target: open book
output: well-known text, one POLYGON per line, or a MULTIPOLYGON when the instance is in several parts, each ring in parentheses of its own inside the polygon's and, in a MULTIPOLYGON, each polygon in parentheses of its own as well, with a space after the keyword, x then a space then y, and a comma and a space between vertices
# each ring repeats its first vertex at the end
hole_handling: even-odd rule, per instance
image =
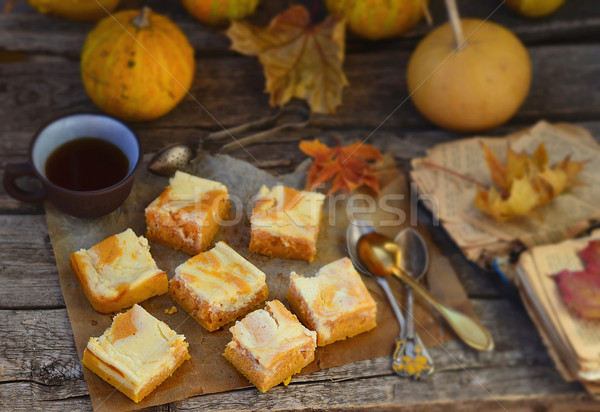
POLYGON ((564 239, 570 238, 588 228, 590 221, 600 218, 600 147, 586 129, 570 124, 552 124, 542 121, 532 127, 505 137, 474 137, 438 145, 428 150, 425 158, 417 158, 412 161, 411 177, 416 184, 421 198, 468 258, 485 267, 496 258, 506 256, 516 247, 532 247, 537 245, 555 243, 564 239), (573 161, 588 161, 578 177, 588 185, 574 188, 538 210, 543 220, 532 217, 521 217, 505 222, 498 222, 473 206, 477 185, 475 181, 488 186, 492 181, 481 145, 483 142, 503 160, 509 144, 517 152, 533 153, 541 141, 545 143, 552 165, 570 155, 573 161))
POLYGON ((565 379, 569 381, 579 380, 595 396, 600 396, 600 320, 589 320, 578 317, 562 300, 558 286, 552 275, 564 270, 579 270, 583 269, 578 252, 587 246, 591 239, 600 239, 600 231, 594 231, 590 237, 564 241, 556 244, 533 247, 522 254, 517 267, 517 283, 524 303, 558 368, 565 379))

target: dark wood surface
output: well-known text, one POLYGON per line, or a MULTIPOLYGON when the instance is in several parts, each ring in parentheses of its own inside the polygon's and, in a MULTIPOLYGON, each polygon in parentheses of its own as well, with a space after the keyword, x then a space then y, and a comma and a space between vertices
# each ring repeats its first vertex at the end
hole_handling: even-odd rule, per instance
MULTIPOLYGON (((432 350, 438 371, 429 382, 415 383, 392 375, 389 358, 372 359, 295 378, 290 387, 277 387, 263 395, 253 388, 196 397, 153 409, 157 410, 292 409, 358 408, 442 411, 487 410, 531 411, 600 410, 600 403, 594 402, 577 383, 566 383, 557 372, 523 307, 504 296, 489 274, 467 263, 441 229, 434 229, 434 236, 455 267, 480 318, 497 342, 494 353, 476 353, 457 341, 432 350)), ((62 297, 42 205, 19 203, 0 190, 0 409, 87 410, 91 407, 62 297)), ((423 23, 403 38, 372 43, 349 35, 344 67, 351 85, 344 92, 343 104, 337 116, 315 116, 309 129, 277 135, 260 144, 231 153, 278 174, 290 170, 305 158, 297 148, 298 139, 338 135, 347 140, 366 138, 374 131, 383 148, 392 152, 402 167, 432 145, 465 136, 440 130, 426 121, 406 99, 405 65, 413 47, 430 29, 423 23)), ((94 25, 42 16, 23 1, 9 14, 0 15, 0 165, 25 160, 31 134, 49 119, 74 111, 98 111, 85 94, 79 77, 78 56, 86 34, 94 25)), ((581 0, 569 0, 561 10, 547 19, 526 20, 501 7, 489 18, 512 29, 526 43, 533 62, 534 75, 531 91, 522 109, 508 124, 487 134, 500 135, 540 120, 575 122, 589 128, 595 136, 600 136, 600 2, 581 0)), ((188 17, 176 0, 145 2, 174 19, 189 37, 196 50, 197 70, 191 93, 226 127, 274 113, 263 90, 264 78, 257 60, 228 51, 228 41, 219 30, 208 28, 188 17)), ((153 152, 170 143, 181 142, 199 144, 209 132, 220 128, 189 96, 175 110, 157 121, 132 125, 142 138, 146 152, 153 152)), ((465 1, 458 1, 464 16, 485 18, 500 4, 500 0, 465 1)), ((261 24, 288 5, 288 1, 264 0, 252 20, 261 24)), ((445 20, 442 1, 431 1, 436 25, 445 20)), ((226 140, 202 145, 207 150, 215 149, 226 140)), ((125 0, 126 6, 138 6, 143 1, 125 0)))

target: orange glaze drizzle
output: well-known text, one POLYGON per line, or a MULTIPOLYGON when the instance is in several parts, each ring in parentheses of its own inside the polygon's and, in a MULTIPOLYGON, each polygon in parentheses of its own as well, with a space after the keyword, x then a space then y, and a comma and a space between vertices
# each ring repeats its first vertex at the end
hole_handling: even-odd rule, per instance
MULTIPOLYGON (((227 193, 222 190, 213 190, 201 194, 200 199, 194 200, 190 199, 191 203, 181 207, 179 207, 172 213, 179 214, 185 214, 197 212, 209 212, 213 210, 215 204, 227 198, 227 193)), ((168 207, 170 202, 172 200, 172 189, 169 185, 161 194, 158 198, 157 206, 160 208, 168 207)))
POLYGON ((120 244, 119 238, 115 234, 102 241, 91 248, 90 251, 98 256, 98 269, 101 270, 104 265, 112 265, 121 255, 122 257, 124 251, 120 244))
POLYGON ((114 318, 113 324, 111 328, 111 332, 109 341, 113 343, 118 340, 123 339, 135 334, 138 330, 133 323, 133 319, 134 313, 132 309, 127 312, 123 313, 114 318))

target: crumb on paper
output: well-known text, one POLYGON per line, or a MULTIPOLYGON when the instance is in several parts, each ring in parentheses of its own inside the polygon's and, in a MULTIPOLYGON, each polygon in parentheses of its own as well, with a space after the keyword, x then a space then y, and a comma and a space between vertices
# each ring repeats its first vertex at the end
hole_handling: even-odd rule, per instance
POLYGON ((165 308, 164 313, 170 315, 174 314, 178 312, 178 309, 174 306, 173 305, 170 309, 166 309, 165 308))

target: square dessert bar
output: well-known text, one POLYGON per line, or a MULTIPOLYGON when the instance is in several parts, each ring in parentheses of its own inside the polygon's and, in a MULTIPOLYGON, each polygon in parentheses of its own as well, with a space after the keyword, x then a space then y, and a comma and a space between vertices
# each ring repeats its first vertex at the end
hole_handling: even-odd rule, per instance
POLYGON ((273 257, 288 258, 312 261, 316 252, 316 244, 325 196, 315 192, 300 191, 279 185, 270 190, 264 186, 260 189, 254 205, 251 218, 251 239, 249 247, 249 251, 273 257))
POLYGON ((221 183, 201 178, 178 171, 170 180, 168 186, 145 210, 148 239, 155 241, 190 254, 197 254, 207 249, 218 230, 222 221, 228 218, 230 206, 227 188, 221 183))
POLYGON ((276 299, 267 303, 265 309, 259 309, 249 314, 230 328, 233 337, 226 347, 224 355, 241 373, 263 393, 282 382, 287 385, 291 379, 292 375, 298 373, 307 365, 314 360, 314 353, 316 346, 316 334, 303 326, 293 314, 289 312, 281 302, 276 299))
POLYGON ((287 299, 293 310, 304 324, 312 330, 317 331, 318 346, 322 346, 351 337, 376 327, 376 304, 359 275, 348 258, 343 258, 322 267, 314 277, 306 278, 293 272, 290 276, 290 283, 287 295, 287 299))
POLYGON ((168 278, 164 271, 160 270, 151 256, 147 239, 142 236, 138 237, 130 228, 121 233, 111 236, 87 250, 83 249, 72 253, 70 257, 70 264, 87 298, 96 311, 106 314, 120 310, 145 300, 151 297, 168 293, 168 278))
POLYGON ((136 303, 130 310, 115 317, 111 326, 99 338, 91 337, 84 352, 82 363, 101 378, 137 403, 150 393, 173 373, 185 360, 190 359, 188 351, 188 344, 185 340, 185 336, 177 334, 164 323, 155 318, 136 303))
POLYGON ((231 248, 224 242, 218 242, 213 249, 197 255, 191 258, 176 268, 176 273, 170 284, 170 294, 177 303, 190 314, 206 329, 211 332, 247 313, 254 307, 265 301, 268 295, 268 290, 265 280, 265 274, 231 248))

